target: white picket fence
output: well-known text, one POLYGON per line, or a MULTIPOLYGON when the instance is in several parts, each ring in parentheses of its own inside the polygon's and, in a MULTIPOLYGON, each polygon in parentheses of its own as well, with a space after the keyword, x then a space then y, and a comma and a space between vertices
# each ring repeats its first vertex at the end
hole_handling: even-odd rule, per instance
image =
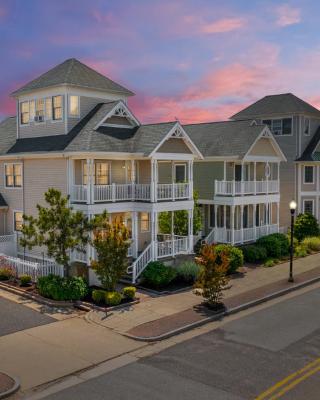
POLYGON ((8 256, 4 254, 0 254, 0 267, 9 267, 13 269, 16 276, 25 275, 23 274, 30 275, 34 283, 39 277, 46 276, 51 274, 55 275, 64 276, 64 271, 63 266, 58 265, 54 262, 47 260, 40 263, 28 261, 19 258, 13 257, 8 256))

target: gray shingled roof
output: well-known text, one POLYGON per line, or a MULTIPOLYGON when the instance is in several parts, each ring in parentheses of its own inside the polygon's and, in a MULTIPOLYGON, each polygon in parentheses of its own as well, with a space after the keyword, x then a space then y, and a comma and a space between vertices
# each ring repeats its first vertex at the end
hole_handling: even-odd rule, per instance
POLYGON ((270 95, 265 97, 250 105, 246 108, 235 114, 230 118, 236 120, 270 116, 275 115, 300 114, 306 114, 315 116, 320 118, 320 111, 311 105, 291 93, 285 93, 287 94, 270 95))
POLYGON ((72 58, 67 60, 51 69, 14 92, 12 93, 13 97, 29 91, 65 84, 68 85, 119 93, 130 96, 135 94, 119 84, 113 81, 87 66, 76 59, 72 58))
POLYGON ((247 120, 245 121, 229 121, 184 125, 183 127, 190 138, 198 148, 204 157, 221 156, 229 157, 236 156, 243 158, 250 148, 265 126, 263 125, 251 125, 252 121, 247 120))
POLYGON ((119 102, 110 102, 108 103, 100 103, 92 110, 66 135, 59 135, 25 138, 16 140, 16 118, 11 118, 0 123, 0 154, 7 154, 55 152, 98 152, 102 151, 109 152, 120 152, 141 153, 146 156, 148 156, 177 122, 173 122, 145 125, 138 126, 133 128, 99 127, 96 131, 94 128, 104 117, 119 102))
POLYGON ((306 148, 300 158, 297 159, 297 161, 319 161, 319 153, 315 151, 320 141, 320 127, 319 127, 308 144, 306 148))

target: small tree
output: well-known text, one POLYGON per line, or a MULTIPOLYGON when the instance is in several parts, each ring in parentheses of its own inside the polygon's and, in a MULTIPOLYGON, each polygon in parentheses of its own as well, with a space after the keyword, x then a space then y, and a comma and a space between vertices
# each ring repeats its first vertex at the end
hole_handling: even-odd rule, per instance
POLYGON ((46 246, 48 256, 54 258, 57 263, 64 266, 65 275, 68 275, 70 259, 70 252, 75 249, 82 251, 83 247, 89 242, 89 233, 91 229, 91 225, 85 215, 79 211, 74 212, 72 207, 67 206, 69 198, 62 196, 61 191, 51 188, 43 195, 48 206, 44 207, 38 204, 37 206, 38 212, 38 217, 23 215, 24 222, 22 228, 22 237, 19 243, 24 247, 31 249, 35 246, 46 246))
POLYGON ((222 290, 227 284, 229 280, 227 273, 229 266, 229 261, 227 255, 222 252, 218 255, 215 246, 206 244, 202 247, 200 255, 196 260, 196 261, 201 267, 195 286, 196 290, 195 293, 204 297, 209 307, 217 310, 222 307, 222 296, 223 298, 222 290))
MULTIPOLYGON (((184 236, 188 235, 188 212, 185 210, 179 210, 174 212, 174 234, 177 235, 184 236)), ((198 202, 198 196, 197 192, 194 192, 194 199, 193 222, 193 234, 197 234, 201 230, 202 224, 201 211, 198 202)), ((166 234, 171 234, 171 212, 169 211, 159 213, 159 226, 161 233, 166 234)))
POLYGON ((103 213, 102 215, 96 217, 93 222, 95 227, 94 232, 94 237, 92 244, 96 251, 97 259, 92 261, 91 266, 94 269, 98 276, 104 289, 111 291, 115 290, 115 287, 120 278, 125 274, 127 266, 127 253, 130 245, 129 232, 125 225, 118 223, 109 224, 107 217, 107 213, 103 213))
POLYGON ((319 225, 317 220, 312 214, 308 213, 303 213, 305 214, 299 214, 296 219, 294 225, 294 236, 300 241, 304 239, 305 237, 318 236, 319 234, 319 225))

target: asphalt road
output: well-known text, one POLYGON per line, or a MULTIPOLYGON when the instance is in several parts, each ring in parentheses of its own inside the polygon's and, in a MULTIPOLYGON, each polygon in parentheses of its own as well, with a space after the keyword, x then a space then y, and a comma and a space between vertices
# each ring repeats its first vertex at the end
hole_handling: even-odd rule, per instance
POLYGON ((295 297, 226 324, 221 328, 169 348, 157 354, 47 397, 47 400, 75 399, 79 400, 122 399, 139 400, 144 399, 189 400, 240 400, 257 399, 311 400, 320 399, 320 291, 314 290, 295 297))
POLYGON ((6 299, 0 297, 0 336, 6 335, 18 331, 53 322, 57 321, 56 320, 46 315, 40 313, 22 305, 6 299))

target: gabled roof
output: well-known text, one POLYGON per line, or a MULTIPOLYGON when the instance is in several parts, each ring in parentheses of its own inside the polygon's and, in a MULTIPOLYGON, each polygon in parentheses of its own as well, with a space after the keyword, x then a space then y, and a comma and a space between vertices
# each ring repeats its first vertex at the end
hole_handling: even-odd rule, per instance
POLYGON ((67 85, 81 87, 122 94, 128 96, 134 95, 134 93, 96 71, 74 58, 67 60, 51 69, 14 92, 12 94, 14 97, 30 91, 46 88, 54 86, 67 85))
POLYGON ((204 157, 237 157, 241 159, 245 156, 257 138, 265 128, 265 125, 252 124, 252 120, 248 120, 244 121, 228 121, 207 123, 183 125, 183 127, 193 142, 198 148, 204 157))
POLYGON ((314 134, 300 158, 297 159, 297 161, 319 161, 320 159, 319 154, 320 153, 315 151, 320 141, 320 128, 319 126, 317 130, 314 134))
POLYGON ((269 95, 248 106, 248 107, 233 115, 230 119, 238 120, 277 115, 298 114, 304 114, 314 116, 320 118, 320 111, 316 108, 291 93, 287 93, 285 94, 269 95))

